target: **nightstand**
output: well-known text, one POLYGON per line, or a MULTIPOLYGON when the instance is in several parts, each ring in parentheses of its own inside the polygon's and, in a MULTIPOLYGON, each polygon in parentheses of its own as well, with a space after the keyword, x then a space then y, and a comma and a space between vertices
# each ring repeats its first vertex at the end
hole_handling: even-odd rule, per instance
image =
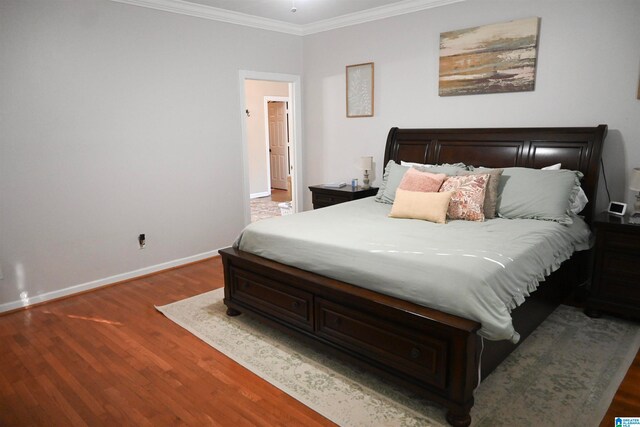
POLYGON ((604 213, 597 216, 593 222, 596 235, 594 270, 588 299, 586 305, 586 314, 592 317, 599 317, 602 311, 620 315, 624 317, 640 318, 640 225, 630 224, 627 216, 621 217, 604 213))
POLYGON ((312 201, 314 209, 316 209, 333 205, 376 195, 379 189, 375 187, 371 187, 368 189, 364 189, 361 187, 354 188, 349 185, 339 188, 331 187, 327 187, 323 185, 308 186, 312 193, 312 201))

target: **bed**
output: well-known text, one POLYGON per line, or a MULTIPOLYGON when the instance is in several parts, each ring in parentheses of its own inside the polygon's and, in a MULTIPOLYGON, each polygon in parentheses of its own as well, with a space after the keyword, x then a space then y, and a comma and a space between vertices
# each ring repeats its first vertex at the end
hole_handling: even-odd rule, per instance
MULTIPOLYGON (((474 391, 480 376, 484 378, 538 326, 575 287, 587 281, 588 259, 586 252, 577 252, 548 277, 529 298, 510 313, 513 328, 519 333, 520 339, 492 341, 481 338, 492 334, 480 321, 437 309, 396 296, 364 283, 352 284, 358 280, 340 280, 325 270, 306 263, 300 268, 233 247, 221 250, 225 276, 225 302, 229 316, 251 311, 266 322, 314 342, 339 356, 355 361, 447 407, 447 422, 455 426, 469 426, 474 391)), ((412 129, 391 128, 387 140, 384 163, 390 160, 434 164, 462 162, 469 165, 481 165, 493 168, 523 167, 536 169, 560 162, 563 168, 582 172, 581 186, 590 201, 580 214, 589 225, 594 213, 601 152, 607 126, 601 125, 590 128, 412 129)), ((365 210, 376 210, 370 199, 349 203, 349 209, 365 206, 365 210)), ((373 283, 378 279, 377 273, 363 278, 373 283)), ((399 283, 404 278, 397 274, 399 283)), ((390 282, 386 276, 381 282, 390 282)))

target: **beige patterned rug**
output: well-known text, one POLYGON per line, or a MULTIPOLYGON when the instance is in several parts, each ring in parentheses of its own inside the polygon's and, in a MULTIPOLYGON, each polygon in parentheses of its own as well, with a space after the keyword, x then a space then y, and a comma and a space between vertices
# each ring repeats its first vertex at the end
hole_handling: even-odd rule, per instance
POLYGON ((251 216, 251 222, 255 222, 260 220, 282 215, 281 214, 277 202, 271 201, 269 197, 264 198, 258 198, 250 200, 251 216))
MULTIPOLYGON (((612 318, 590 319, 576 308, 561 306, 477 388, 472 413, 472 426, 597 426, 604 415, 618 387, 640 346, 640 324, 612 318)), ((234 317, 226 317, 222 288, 158 308, 169 318, 224 354, 329 419, 342 426, 445 426, 444 409, 394 387, 351 365, 347 365, 314 350, 287 335, 263 325, 247 314, 234 317)))
MULTIPOLYGON (((261 198, 250 199, 251 217, 251 222, 255 222, 264 219, 283 215, 283 210, 280 206, 283 202, 272 201, 270 197, 265 197, 261 198)), ((290 202, 285 209, 284 207, 284 212, 290 212, 290 202)))

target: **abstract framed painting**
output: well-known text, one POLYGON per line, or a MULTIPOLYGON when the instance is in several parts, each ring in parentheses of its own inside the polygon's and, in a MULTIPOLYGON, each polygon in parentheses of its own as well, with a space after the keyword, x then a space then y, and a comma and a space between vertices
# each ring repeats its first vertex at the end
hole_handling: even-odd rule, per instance
POLYGON ((346 116, 349 118, 362 117, 372 117, 374 114, 374 62, 365 63, 346 66, 346 116))
POLYGON ((539 37, 540 18, 534 17, 518 20, 440 33, 439 96, 448 96, 529 91, 534 91, 539 37))

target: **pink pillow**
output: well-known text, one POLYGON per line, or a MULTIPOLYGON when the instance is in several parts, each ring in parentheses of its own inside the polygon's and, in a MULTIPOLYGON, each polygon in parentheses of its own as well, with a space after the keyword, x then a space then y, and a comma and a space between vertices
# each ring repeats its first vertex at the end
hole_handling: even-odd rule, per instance
POLYGON ((405 173, 402 180, 397 188, 408 191, 429 192, 437 192, 447 177, 445 174, 436 174, 428 172, 423 172, 413 168, 409 168, 405 173))
POLYGON ((450 219, 460 219, 472 221, 484 221, 485 219, 483 208, 487 183, 490 176, 489 174, 477 174, 479 175, 459 176, 453 176, 448 178, 443 184, 439 192, 454 191, 448 208, 447 215, 450 219))

